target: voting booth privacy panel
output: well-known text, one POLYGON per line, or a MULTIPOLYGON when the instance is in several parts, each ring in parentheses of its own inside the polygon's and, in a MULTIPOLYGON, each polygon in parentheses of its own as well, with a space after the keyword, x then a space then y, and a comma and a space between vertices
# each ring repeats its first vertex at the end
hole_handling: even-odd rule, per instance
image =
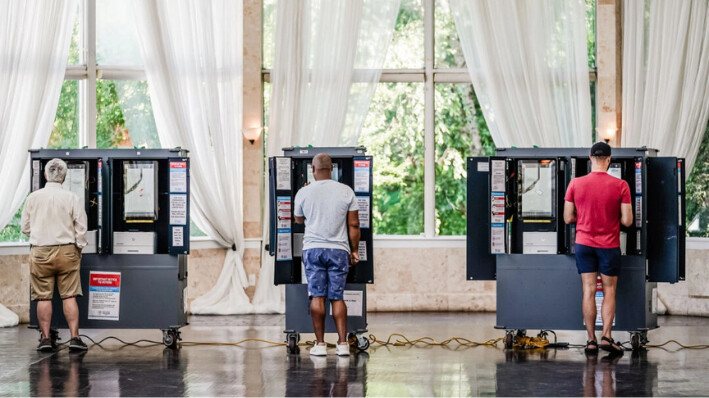
MULTIPOLYGON (((331 157, 333 165, 332 179, 351 187, 355 193, 359 207, 361 235, 359 246, 360 262, 350 268, 344 295, 348 313, 347 323, 352 337, 357 337, 357 346, 361 349, 366 349, 370 343, 362 336, 366 329, 366 285, 374 282, 373 272, 372 219, 372 156, 366 156, 364 147, 292 147, 284 149, 284 156, 269 158, 269 186, 270 224, 269 252, 275 259, 274 284, 286 284, 286 332, 290 352, 296 352, 300 332, 309 333, 313 332, 307 286, 302 259, 303 236, 305 229, 304 224, 296 224, 293 215, 293 202, 299 189, 313 181, 312 161, 315 154, 326 153, 331 157)), ((326 305, 326 333, 336 332, 329 301, 326 305)))
MULTIPOLYGON (((68 167, 64 188, 75 193, 85 205, 88 222, 88 246, 83 250, 81 264, 81 281, 83 296, 77 298, 80 314, 80 328, 156 328, 164 331, 164 344, 173 346, 179 338, 179 328, 187 324, 186 306, 187 268, 187 256, 189 252, 189 209, 190 195, 188 150, 177 149, 119 149, 31 150, 31 192, 43 188, 46 183, 44 168, 51 159, 59 158, 65 161, 68 167)), ((54 291, 52 328, 66 327, 59 292, 54 291)), ((37 326, 36 301, 30 307, 30 326, 37 326)))
MULTIPOLYGON (((497 156, 467 158, 467 280, 497 280, 497 328, 507 330, 506 343, 510 345, 515 335, 524 335, 527 329, 554 329, 577 330, 585 329, 581 308, 582 288, 574 257, 575 225, 565 225, 563 218, 564 197, 570 180, 590 173, 589 148, 497 149, 497 156)), ((618 278, 617 301, 614 330, 631 331, 631 343, 636 347, 647 341, 647 331, 657 327, 657 282, 675 283, 685 278, 685 176, 684 159, 672 157, 657 157, 658 150, 644 148, 614 148, 608 173, 627 182, 630 188, 634 220, 630 227, 621 226, 622 267, 618 278)), ((598 312, 596 329, 601 328, 600 309, 603 294, 600 285, 596 297, 598 312)))

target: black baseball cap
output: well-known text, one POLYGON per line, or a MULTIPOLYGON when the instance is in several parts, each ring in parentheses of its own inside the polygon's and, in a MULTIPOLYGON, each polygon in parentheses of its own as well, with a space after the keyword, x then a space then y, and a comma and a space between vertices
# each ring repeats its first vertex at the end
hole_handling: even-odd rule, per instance
POLYGON ((611 148, 607 143, 603 142, 598 142, 592 146, 590 153, 590 156, 611 156, 611 148))

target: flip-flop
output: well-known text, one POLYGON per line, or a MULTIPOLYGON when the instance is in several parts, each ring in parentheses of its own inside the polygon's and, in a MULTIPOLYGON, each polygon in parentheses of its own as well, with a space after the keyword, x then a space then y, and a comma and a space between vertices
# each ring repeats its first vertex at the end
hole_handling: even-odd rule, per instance
POLYGON ((597 341, 593 340, 589 340, 591 341, 587 341, 585 349, 585 353, 596 353, 599 351, 599 347, 597 341), (595 348, 590 348, 593 347, 595 348))
POLYGON ((607 342, 609 344, 600 343, 599 348, 612 354, 619 354, 624 352, 624 351, 612 338, 608 338, 604 336, 602 339, 603 342, 607 342), (620 348, 616 348, 617 345, 620 348))

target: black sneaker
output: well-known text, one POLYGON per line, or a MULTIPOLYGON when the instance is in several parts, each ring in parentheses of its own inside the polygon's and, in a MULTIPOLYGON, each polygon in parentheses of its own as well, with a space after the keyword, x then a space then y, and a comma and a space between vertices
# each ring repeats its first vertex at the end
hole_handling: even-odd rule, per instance
POLYGON ((41 338, 39 344, 37 348, 37 351, 48 352, 55 350, 54 349, 52 342, 49 338, 41 338))
POLYGON ((80 337, 73 337, 69 342, 69 350, 72 351, 87 351, 88 349, 87 345, 82 341, 80 337))

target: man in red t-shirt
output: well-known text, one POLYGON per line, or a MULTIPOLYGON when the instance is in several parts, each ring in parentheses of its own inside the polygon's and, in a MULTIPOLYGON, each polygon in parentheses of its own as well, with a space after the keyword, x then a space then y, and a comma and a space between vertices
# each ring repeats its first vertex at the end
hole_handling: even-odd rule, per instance
POLYGON ((611 332, 616 304, 615 298, 616 294, 617 279, 620 269, 620 223, 627 227, 632 225, 633 219, 629 185, 624 181, 607 174, 611 159, 611 148, 607 143, 600 142, 593 145, 590 156, 592 167, 591 173, 585 176, 573 179, 568 186, 565 198, 564 219, 567 224, 576 222, 576 233, 575 252, 577 268, 582 279, 583 291, 583 314, 588 336, 585 352, 596 353, 599 347, 612 353, 622 353, 623 349, 611 338, 611 332), (604 296, 601 313, 603 322, 602 343, 598 344, 595 334, 596 307, 595 298, 597 275, 600 271, 604 296))

